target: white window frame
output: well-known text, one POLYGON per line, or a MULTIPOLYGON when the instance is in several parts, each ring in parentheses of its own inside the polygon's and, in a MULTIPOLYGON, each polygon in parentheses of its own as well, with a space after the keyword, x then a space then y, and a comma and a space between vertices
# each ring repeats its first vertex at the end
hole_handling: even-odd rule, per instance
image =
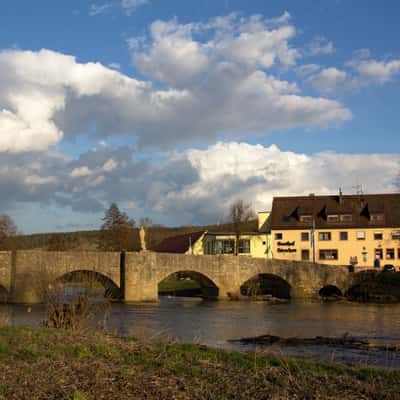
POLYGON ((299 220, 301 221, 299 222, 306 223, 312 223, 312 215, 300 215, 299 220))
POLYGON ((328 223, 332 223, 339 222, 339 215, 335 214, 329 214, 331 215, 327 215, 327 221, 328 223))
POLYGON ((352 222, 353 218, 354 217, 350 214, 341 214, 340 217, 340 222, 352 222))
POLYGON ((356 235, 357 240, 366 240, 366 232, 364 231, 358 231, 357 230, 356 235))
POLYGON ((332 234, 333 233, 329 232, 323 231, 325 232, 319 232, 318 235, 318 240, 321 241, 328 241, 332 240, 332 234), (325 234, 326 236, 328 238, 325 238, 325 234))
POLYGON ((373 222, 380 222, 384 221, 384 214, 382 213, 375 213, 370 215, 370 221, 373 222))

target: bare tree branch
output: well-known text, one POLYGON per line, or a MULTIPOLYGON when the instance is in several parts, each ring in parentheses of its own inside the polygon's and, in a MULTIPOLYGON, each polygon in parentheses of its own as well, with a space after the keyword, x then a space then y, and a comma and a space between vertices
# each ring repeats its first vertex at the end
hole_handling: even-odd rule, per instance
POLYGON ((4 214, 0 216, 0 239, 5 237, 14 236, 17 234, 17 228, 13 220, 8 215, 4 214))
POLYGON ((232 228, 235 233, 236 237, 235 244, 235 255, 239 254, 238 253, 238 245, 243 223, 255 219, 256 215, 252 208, 250 204, 246 204, 242 199, 238 199, 231 204, 229 208, 229 219, 232 225, 232 228))

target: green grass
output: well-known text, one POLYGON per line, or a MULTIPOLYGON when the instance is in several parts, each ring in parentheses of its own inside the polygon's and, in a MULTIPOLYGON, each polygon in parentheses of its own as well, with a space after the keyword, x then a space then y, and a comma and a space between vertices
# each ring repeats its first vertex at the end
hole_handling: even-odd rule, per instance
POLYGON ((338 364, 318 362, 302 359, 279 357, 264 354, 231 352, 199 345, 158 342, 147 342, 97 334, 89 335, 46 329, 0 327, 0 360, 2 371, 0 375, 0 398, 37 399, 53 398, 66 399, 119 399, 126 398, 163 400, 168 399, 286 399, 380 399, 393 400, 400 399, 400 371, 350 367, 338 364))
POLYGON ((201 285, 196 281, 192 279, 188 278, 189 279, 178 279, 172 276, 165 279, 161 282, 159 283, 158 290, 162 292, 172 292, 185 290, 196 289, 200 289, 201 285))
POLYGON ((86 395, 82 392, 78 390, 74 392, 72 399, 75 400, 87 400, 87 399, 86 395))

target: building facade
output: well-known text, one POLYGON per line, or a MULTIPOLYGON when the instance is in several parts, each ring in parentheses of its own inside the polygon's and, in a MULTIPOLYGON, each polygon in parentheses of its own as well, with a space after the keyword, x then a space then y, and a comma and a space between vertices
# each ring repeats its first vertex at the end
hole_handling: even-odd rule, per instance
MULTIPOLYGON (((248 256, 260 258, 270 258, 270 247, 265 233, 257 232, 244 232, 239 235, 238 242, 238 256, 248 256)), ((203 254, 208 255, 235 254, 235 249, 237 237, 235 233, 229 232, 207 232, 203 241, 203 254)))
POLYGON ((346 195, 340 194, 336 196, 324 196, 274 197, 270 221, 271 231, 272 257, 278 259, 312 261, 325 264, 342 265, 352 265, 363 268, 378 268, 388 264, 400 270, 400 194, 356 195, 346 195))
POLYGON ((155 249, 157 252, 178 253, 200 255, 234 255, 236 252, 236 240, 238 240, 237 247, 238 256, 246 256, 260 258, 271 258, 272 254, 271 239, 269 225, 270 212, 260 212, 258 215, 258 231, 252 232, 241 232, 237 234, 234 232, 214 232, 204 231, 188 233, 167 238, 160 243, 155 249))
POLYGON ((259 258, 272 258, 272 249, 269 223, 270 213, 269 211, 258 212, 258 231, 254 232, 241 232, 238 236, 233 232, 207 232, 203 239, 203 254, 213 255, 220 254, 235 254, 235 244, 238 239, 238 256, 249 256, 259 258))

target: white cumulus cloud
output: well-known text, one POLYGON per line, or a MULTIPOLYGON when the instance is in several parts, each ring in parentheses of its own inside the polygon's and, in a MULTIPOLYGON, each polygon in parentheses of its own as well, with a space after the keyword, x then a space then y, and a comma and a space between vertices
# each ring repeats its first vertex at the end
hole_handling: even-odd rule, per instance
POLYGON ((342 91, 358 89, 375 84, 383 84, 393 80, 400 75, 400 59, 388 60, 377 60, 370 57, 370 53, 366 48, 354 53, 354 57, 341 69, 334 67, 323 68, 314 64, 305 65, 297 69, 297 72, 307 80, 315 89, 324 94, 342 91))
POLYGON ((297 52, 288 43, 296 30, 283 19, 282 25, 268 27, 268 22, 258 17, 236 19, 234 15, 204 24, 182 25, 175 21, 154 23, 151 27, 151 38, 136 51, 135 58, 149 78, 164 83, 162 90, 152 81, 138 80, 97 63, 79 63, 75 57, 48 50, 34 51, 7 50, 0 52, 0 152, 20 152, 45 150, 65 138, 84 133, 97 136, 100 141, 112 135, 130 135, 137 138, 139 145, 170 149, 180 143, 210 143, 218 136, 228 138, 242 137, 248 134, 264 135, 274 130, 295 127, 314 127, 340 123, 351 118, 351 112, 337 101, 319 97, 302 96, 295 82, 279 79, 270 68, 279 65, 286 68, 296 62, 297 52), (203 42, 194 38, 194 34, 210 30, 213 34, 211 41, 203 42))
POLYGON ((379 61, 372 59, 368 60, 362 60, 352 63, 353 66, 359 74, 361 79, 367 81, 371 81, 375 82, 384 83, 391 80, 400 74, 400 60, 383 61, 379 61))
POLYGON ((311 56, 315 56, 321 54, 330 54, 334 53, 336 49, 335 48, 332 41, 328 41, 325 37, 321 36, 317 36, 313 38, 313 39, 308 45, 306 49, 306 55, 311 56))
POLYGON ((52 204, 79 212, 100 213, 113 201, 130 208, 139 215, 144 212, 156 221, 174 225, 187 224, 214 223, 226 219, 229 204, 239 198, 251 203, 256 211, 270 209, 273 196, 283 195, 334 194, 341 188, 346 193, 354 193, 354 186, 361 184, 367 193, 396 191, 395 181, 400 169, 400 154, 343 154, 332 152, 322 152, 310 155, 281 150, 275 145, 265 146, 234 142, 219 142, 202 150, 192 149, 166 154, 156 159, 144 159, 134 149, 125 147, 115 148, 108 146, 89 151, 74 159, 68 159, 49 153, 0 154, 0 185, 2 192, 0 208, 4 210, 11 206, 22 208, 27 204, 43 205, 52 204))
MULTIPOLYGON (((270 209, 273 196, 282 195, 306 195, 310 193, 327 194, 337 193, 340 187, 346 193, 353 193, 355 184, 362 184, 365 191, 370 193, 379 192, 389 192, 394 190, 394 182, 400 168, 400 154, 340 154, 332 152, 323 152, 310 155, 280 150, 275 144, 268 147, 234 142, 224 143, 220 142, 204 150, 188 150, 178 155, 170 163, 174 165, 188 163, 193 170, 186 167, 186 171, 195 178, 182 185, 170 182, 161 188, 162 197, 159 192, 153 197, 150 189, 146 200, 157 210, 173 214, 185 215, 188 221, 215 222, 227 215, 228 204, 239 197, 251 203, 256 210, 270 209)), ((168 162, 163 168, 167 172, 169 168, 168 162)), ((164 173, 157 171, 162 179, 164 173)))

